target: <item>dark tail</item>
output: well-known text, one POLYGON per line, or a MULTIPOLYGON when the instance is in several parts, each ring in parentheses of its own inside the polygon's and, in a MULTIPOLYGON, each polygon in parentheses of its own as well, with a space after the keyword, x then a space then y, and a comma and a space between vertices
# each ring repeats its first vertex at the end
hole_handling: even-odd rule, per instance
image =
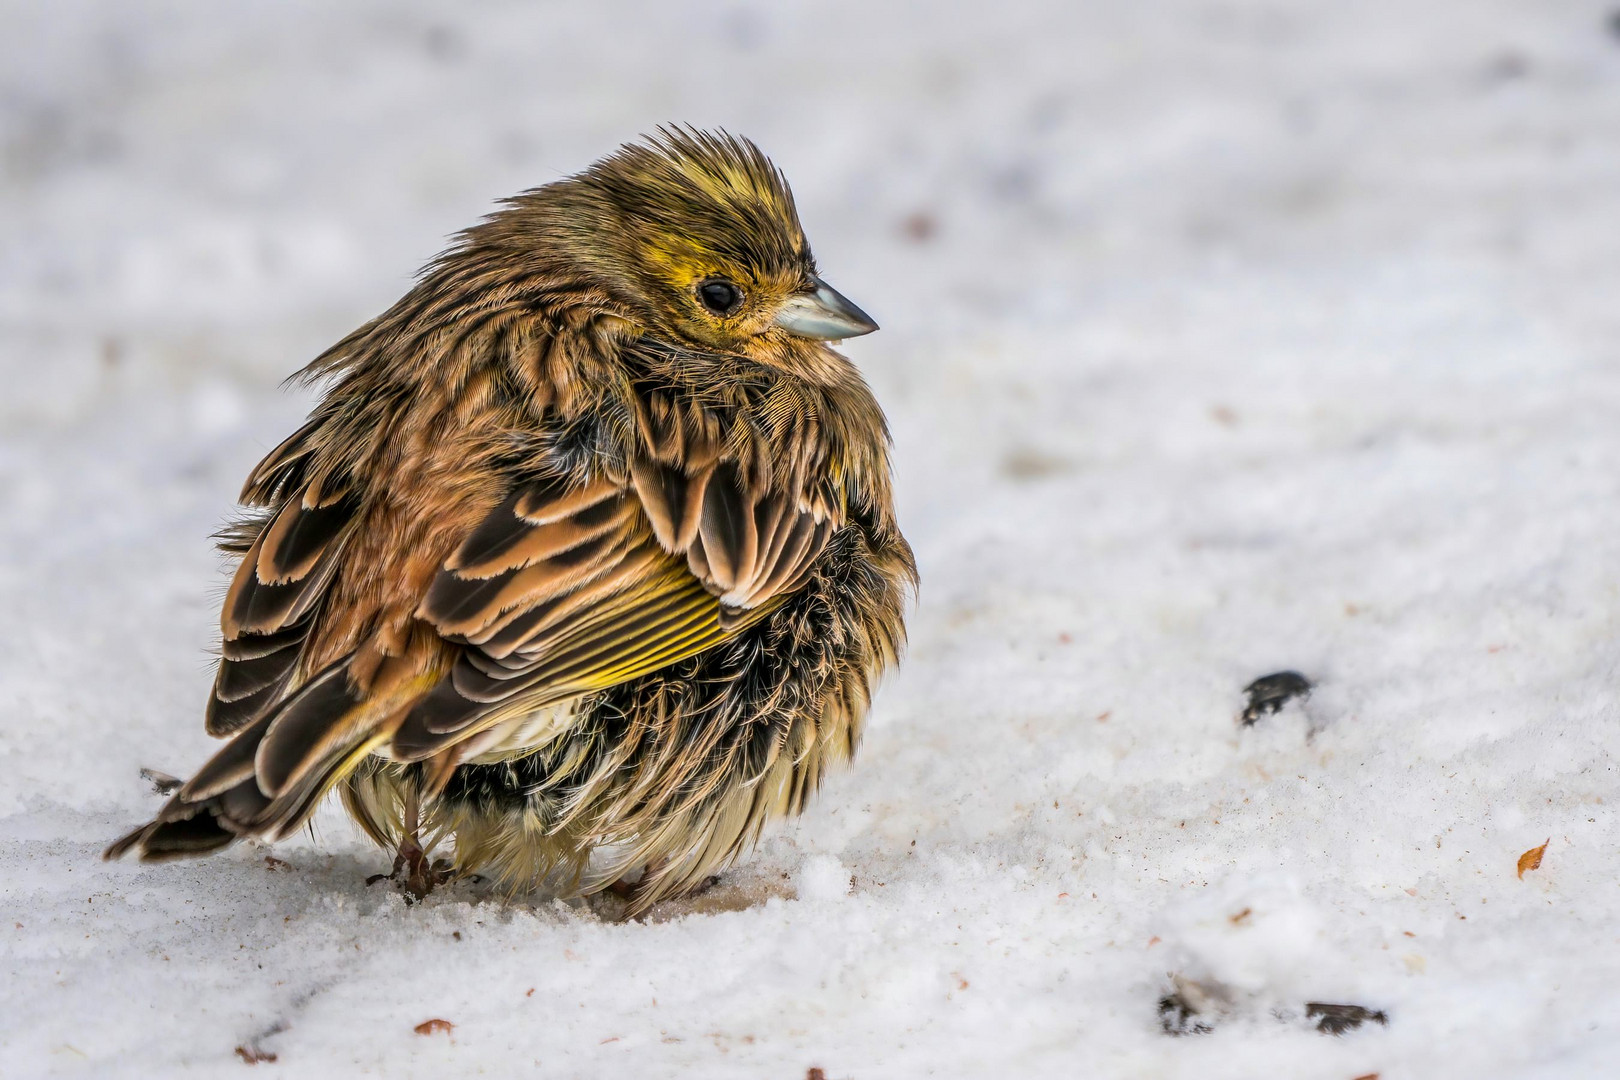
POLYGON ((153 862, 208 854, 248 835, 274 841, 292 833, 306 821, 324 795, 362 760, 389 729, 351 684, 348 658, 327 668, 279 706, 241 731, 170 799, 154 819, 110 845, 103 857, 112 860, 136 851, 142 861, 153 862))

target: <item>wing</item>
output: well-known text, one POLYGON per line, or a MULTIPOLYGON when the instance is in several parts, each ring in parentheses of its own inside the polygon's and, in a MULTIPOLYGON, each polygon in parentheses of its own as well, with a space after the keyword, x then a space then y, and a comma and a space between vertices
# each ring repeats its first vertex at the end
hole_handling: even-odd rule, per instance
POLYGON ((316 421, 312 421, 269 454, 250 478, 241 498, 244 503, 263 505, 292 493, 251 539, 227 593, 221 614, 222 656, 204 719, 210 735, 229 735, 247 726, 283 698, 296 670, 319 603, 338 568, 359 503, 346 481, 330 477, 310 481, 306 475, 316 421))
POLYGON ((413 708, 393 737, 392 751, 401 760, 423 760, 512 715, 625 682, 712 648, 767 614, 800 584, 839 521, 829 502, 770 488, 741 464, 708 452, 639 459, 624 480, 602 479, 581 486, 553 476, 519 483, 447 560, 417 612, 447 639, 465 646, 447 677, 413 708))

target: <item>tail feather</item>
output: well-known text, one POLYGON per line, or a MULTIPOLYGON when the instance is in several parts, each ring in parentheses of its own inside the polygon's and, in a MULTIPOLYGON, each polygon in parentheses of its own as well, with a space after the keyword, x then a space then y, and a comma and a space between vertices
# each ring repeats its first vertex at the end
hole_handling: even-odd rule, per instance
POLYGON ((273 721, 255 748, 253 765, 260 789, 270 796, 280 796, 331 753, 333 744, 342 742, 346 733, 343 729, 354 725, 350 721, 365 703, 364 695, 349 679, 349 662, 343 661, 329 667, 301 688, 297 694, 275 713, 273 721))
POLYGON ((207 854, 227 846, 237 839, 237 835, 222 826, 218 819, 210 815, 195 815, 173 820, 156 820, 133 831, 108 847, 103 856, 107 860, 116 860, 137 849, 143 862, 158 862, 207 854))
POLYGON ((118 840, 105 851, 104 858, 116 859, 135 851, 143 862, 206 854, 245 836, 279 840, 301 827, 325 795, 383 741, 390 737, 405 704, 422 691, 418 682, 406 682, 380 697, 362 695, 349 678, 349 657, 328 667, 274 710, 239 733, 172 797, 152 821, 118 840))
POLYGON ((255 776, 254 762, 258 746, 276 714, 272 712, 262 717, 237 735, 180 788, 171 804, 203 802, 255 776))

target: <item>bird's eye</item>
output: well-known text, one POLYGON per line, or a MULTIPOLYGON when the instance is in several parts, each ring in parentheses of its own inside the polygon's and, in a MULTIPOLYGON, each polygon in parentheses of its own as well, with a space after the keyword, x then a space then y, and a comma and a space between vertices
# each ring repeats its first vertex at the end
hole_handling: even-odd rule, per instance
POLYGON ((734 313, 741 305, 743 297, 741 290, 731 282, 719 279, 702 282, 697 290, 700 301, 707 310, 716 315, 728 316, 734 313))

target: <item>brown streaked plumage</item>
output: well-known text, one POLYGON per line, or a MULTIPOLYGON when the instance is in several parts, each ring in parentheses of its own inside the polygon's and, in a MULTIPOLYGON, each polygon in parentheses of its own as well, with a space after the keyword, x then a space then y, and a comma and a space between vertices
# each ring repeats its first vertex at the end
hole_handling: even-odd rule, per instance
POLYGON ((108 849, 152 860, 206 853, 247 835, 274 840, 298 828, 333 788, 369 836, 399 852, 396 869, 419 894, 436 880, 426 853, 453 840, 456 870, 491 875, 509 887, 590 892, 643 865, 635 910, 698 883, 751 844, 769 817, 800 811, 828 767, 855 752, 873 678, 897 659, 915 564, 893 517, 885 418, 853 365, 825 344, 876 326, 818 278, 784 178, 749 141, 679 129, 619 151, 578 176, 522 194, 461 238, 395 306, 321 355, 304 373, 332 384, 307 424, 264 458, 242 491, 251 516, 229 531, 224 546, 243 557, 222 608, 223 651, 206 727, 232 740, 148 823, 108 849))

